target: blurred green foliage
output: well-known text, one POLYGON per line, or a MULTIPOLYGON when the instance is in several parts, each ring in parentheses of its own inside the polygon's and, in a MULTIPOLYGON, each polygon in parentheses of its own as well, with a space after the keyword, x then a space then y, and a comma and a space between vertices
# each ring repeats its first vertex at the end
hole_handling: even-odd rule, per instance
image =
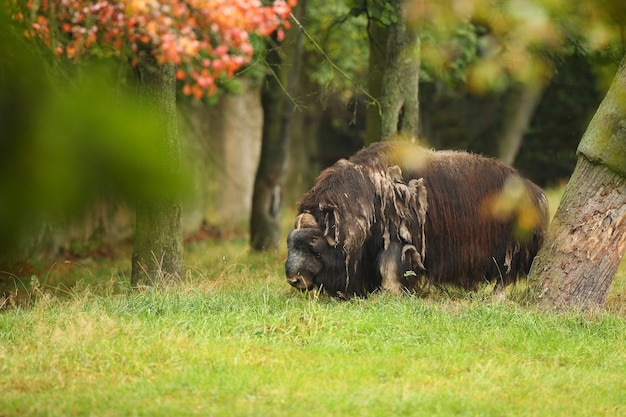
POLYGON ((0 124, 2 131, 0 138, 0 254, 16 250, 20 245, 21 238, 38 230, 42 224, 78 214, 89 206, 94 197, 105 195, 122 199, 132 204, 138 201, 156 201, 183 190, 188 182, 185 174, 172 175, 167 155, 159 154, 155 138, 162 134, 154 117, 158 112, 147 110, 145 104, 139 102, 131 84, 124 80, 131 65, 120 61, 87 63, 70 72, 63 69, 62 64, 26 40, 4 11, 0 8, 0 124))
POLYGON ((480 42, 485 40, 482 36, 484 29, 469 22, 464 22, 457 26, 450 38, 445 39, 437 38, 435 30, 429 30, 432 25, 428 25, 422 30, 421 35, 422 44, 420 78, 420 83, 439 83, 449 88, 464 88, 470 66, 479 59, 480 42), (437 59, 433 54, 447 53, 447 59, 437 59))
POLYGON ((578 51, 556 58, 555 74, 543 94, 542 99, 529 126, 516 161, 516 166, 534 181, 543 185, 553 184, 567 179, 573 170, 577 160, 576 149, 589 123, 608 88, 608 83, 604 76, 605 72, 611 73, 608 79, 612 79, 618 60, 578 51))
POLYGON ((398 17, 394 6, 388 2, 383 0, 348 0, 347 3, 351 9, 350 13, 354 16, 358 16, 362 14, 367 14, 368 18, 377 23, 384 26, 388 26, 398 22, 398 17))
POLYGON ((330 3, 319 0, 309 0, 307 7, 307 15, 304 23, 307 30, 327 56, 322 58, 316 47, 308 39, 304 42, 306 75, 310 83, 315 90, 321 89, 321 96, 337 94, 345 100, 349 99, 357 89, 354 82, 364 86, 367 75, 369 50, 367 20, 364 15, 354 15, 354 0, 344 0, 330 3), (338 74, 331 64, 329 60, 342 70, 350 79, 338 74))

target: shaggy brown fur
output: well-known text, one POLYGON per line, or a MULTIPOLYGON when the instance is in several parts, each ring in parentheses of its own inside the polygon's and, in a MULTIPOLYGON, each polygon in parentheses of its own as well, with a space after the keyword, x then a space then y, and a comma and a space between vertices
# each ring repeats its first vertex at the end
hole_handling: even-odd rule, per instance
POLYGON ((302 199, 295 228, 288 237, 287 279, 291 285, 301 289, 320 287, 331 295, 347 296, 366 293, 381 287, 395 291, 413 287, 421 275, 435 285, 451 284, 474 290, 479 283, 496 279, 505 286, 527 272, 536 253, 543 242, 547 221, 547 201, 541 189, 519 176, 515 170, 495 160, 468 153, 448 151, 435 152, 402 142, 381 142, 360 151, 347 161, 343 159, 321 173, 314 186, 302 199))

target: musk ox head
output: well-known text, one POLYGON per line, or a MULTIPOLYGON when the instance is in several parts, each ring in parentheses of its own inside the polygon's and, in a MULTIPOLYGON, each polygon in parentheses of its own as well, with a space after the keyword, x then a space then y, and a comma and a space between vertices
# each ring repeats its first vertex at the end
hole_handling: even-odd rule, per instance
POLYGON ((287 281, 291 286, 303 291, 309 291, 319 287, 334 295, 340 295, 347 290, 345 257, 342 249, 338 245, 334 237, 328 234, 328 230, 322 230, 312 214, 305 211, 297 216, 295 227, 289 234, 287 239, 288 251, 288 256, 285 266, 287 281))
POLYGON ((297 217, 295 228, 289 233, 287 241, 289 254, 290 254, 285 265, 287 280, 290 285, 301 290, 312 290, 316 285, 315 277, 321 272, 324 267, 323 258, 327 256, 331 248, 328 241, 324 237, 314 217, 309 213, 302 213, 297 217))

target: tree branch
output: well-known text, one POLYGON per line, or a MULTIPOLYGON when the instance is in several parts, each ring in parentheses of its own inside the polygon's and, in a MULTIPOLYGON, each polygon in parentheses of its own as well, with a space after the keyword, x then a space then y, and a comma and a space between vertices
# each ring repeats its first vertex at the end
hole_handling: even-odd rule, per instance
POLYGON ((335 70, 345 78, 355 85, 356 88, 360 91, 370 100, 371 100, 370 104, 374 104, 378 109, 379 114, 382 114, 382 107, 379 101, 374 97, 363 87, 360 84, 333 62, 320 45, 314 40, 312 36, 303 26, 291 12, 290 16, 293 21, 299 28, 309 41, 322 56, 331 66, 335 70))

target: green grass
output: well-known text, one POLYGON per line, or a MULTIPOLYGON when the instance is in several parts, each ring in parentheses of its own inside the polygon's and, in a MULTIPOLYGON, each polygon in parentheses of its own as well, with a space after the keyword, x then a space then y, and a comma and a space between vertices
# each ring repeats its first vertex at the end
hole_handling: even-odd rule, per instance
POLYGON ((436 294, 426 297, 377 295, 347 302, 295 293, 283 282, 284 247, 277 255, 248 254, 245 241, 205 242, 188 246, 186 261, 188 272, 183 283, 128 292, 126 259, 113 261, 95 260, 55 264, 38 277, 39 287, 23 280, 22 287, 30 288, 28 305, 0 312, 0 416, 327 416, 434 415, 441 416, 609 416, 626 415, 626 319, 620 296, 626 276, 621 270, 612 294, 612 306, 602 313, 542 313, 509 301, 498 302, 488 294, 436 294), (73 287, 70 281, 83 278, 83 284, 73 287))

